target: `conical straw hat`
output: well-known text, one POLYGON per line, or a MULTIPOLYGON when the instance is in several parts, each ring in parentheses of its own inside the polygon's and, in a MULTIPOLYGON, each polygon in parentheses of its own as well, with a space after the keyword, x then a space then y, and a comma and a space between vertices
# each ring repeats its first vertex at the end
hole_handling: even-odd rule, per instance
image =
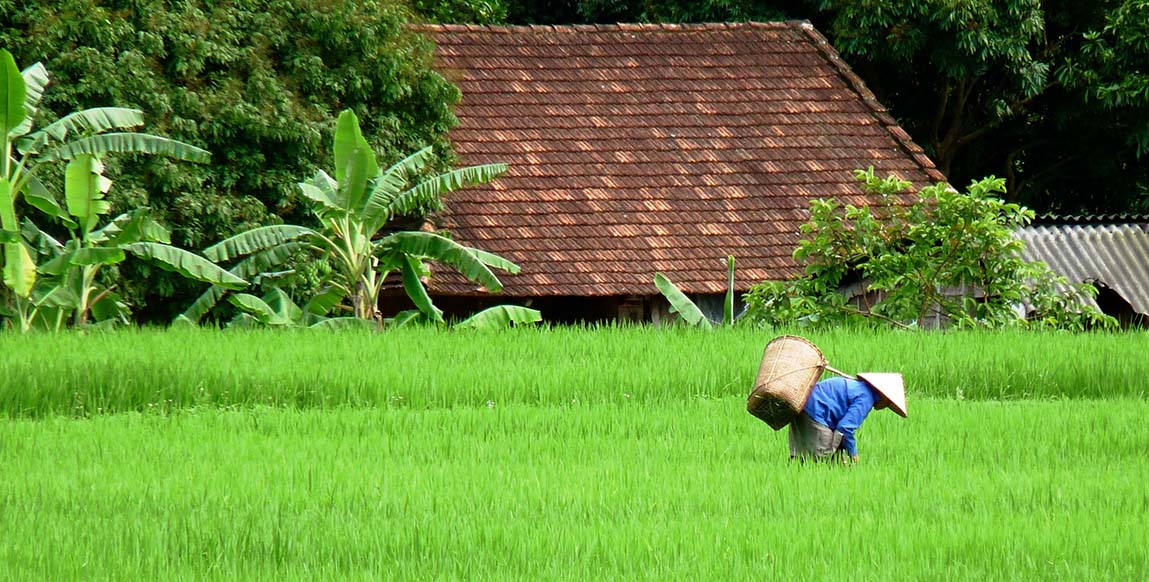
POLYGON ((869 384, 889 402, 889 407, 902 417, 906 417, 906 399, 902 375, 898 373, 857 373, 858 377, 869 384))

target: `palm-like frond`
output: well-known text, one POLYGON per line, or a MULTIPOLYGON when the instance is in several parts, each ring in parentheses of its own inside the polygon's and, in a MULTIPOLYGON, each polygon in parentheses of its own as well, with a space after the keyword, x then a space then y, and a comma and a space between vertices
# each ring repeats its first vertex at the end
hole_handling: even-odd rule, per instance
POLYGON ((206 163, 210 161, 210 153, 200 148, 178 141, 152 135, 127 132, 129 133, 112 133, 96 135, 76 140, 48 150, 36 158, 36 162, 49 162, 72 159, 79 155, 88 154, 98 156, 109 153, 135 153, 160 155, 191 162, 206 163))
POLYGON ((244 293, 231 295, 228 299, 231 303, 251 316, 264 325, 281 326, 289 325, 291 321, 275 310, 259 297, 244 293))
POLYGON ((351 329, 377 329, 377 325, 374 321, 352 317, 338 317, 336 318, 328 318, 311 325, 308 328, 313 329, 344 330, 351 329))
POLYGON ((10 136, 23 136, 32 129, 32 125, 45 89, 49 81, 48 73, 45 67, 40 63, 36 63, 24 70, 21 74, 25 84, 25 98, 24 102, 26 117, 20 124, 10 131, 10 136))
POLYGON ((677 312, 688 324, 696 326, 710 327, 710 323, 701 310, 662 273, 656 273, 654 279, 657 288, 667 298, 671 305, 671 313, 677 312))
POLYGON ((503 285, 486 264, 469 248, 437 234, 417 231, 395 233, 381 240, 378 247, 381 253, 396 252, 403 254, 430 259, 455 267, 458 271, 470 280, 478 282, 492 292, 499 292, 503 285))
POLYGON ((142 242, 127 244, 123 248, 142 258, 153 260, 163 268, 177 272, 185 277, 231 289, 240 289, 246 286, 247 282, 206 259, 188 251, 160 243, 142 242))
POLYGON ((420 278, 424 269, 420 261, 410 256, 405 256, 402 265, 402 280, 407 295, 421 312, 434 322, 443 322, 442 311, 434 306, 428 293, 420 278))
POLYGON ((368 225, 371 231, 378 231, 395 214, 391 206, 393 200, 402 193, 409 180, 425 167, 432 152, 432 147, 426 147, 391 166, 374 181, 371 191, 365 200, 363 211, 361 215, 364 223, 368 225))
MULTIPOLYGON (((284 264, 295 252, 306 249, 314 248, 310 242, 296 241, 284 243, 250 255, 230 268, 229 272, 242 279, 249 279, 277 268, 284 264)), ((176 320, 182 323, 199 323, 202 319, 227 293, 228 289, 214 284, 198 297, 176 320)))
POLYGON ((541 312, 537 310, 515 305, 498 305, 479 312, 454 326, 456 328, 489 329, 505 328, 513 324, 518 325, 542 322, 541 312))
POLYGON ((107 246, 117 246, 134 242, 155 242, 170 244, 170 234, 168 230, 151 218, 147 208, 138 208, 128 212, 118 215, 103 227, 91 233, 88 240, 96 244, 106 243, 107 246))
POLYGON ((508 167, 504 164, 489 164, 458 169, 431 177, 396 195, 385 203, 383 208, 373 207, 368 210, 372 223, 378 222, 377 230, 391 217, 409 214, 419 210, 441 210, 441 200, 443 195, 464 187, 487 183, 505 172, 508 167))
POLYGON ((351 110, 344 110, 338 118, 335 135, 334 154, 338 187, 337 206, 350 211, 359 207, 365 195, 368 182, 378 174, 379 170, 374 152, 362 134, 357 117, 351 110))
POLYGON ((472 254, 486 265, 504 270, 511 274, 518 274, 521 269, 517 264, 499 255, 485 251, 472 247, 468 247, 472 254))
POLYGON ((72 265, 86 266, 93 265, 111 265, 121 262, 126 258, 123 249, 117 248, 90 247, 88 248, 80 248, 73 253, 70 261, 72 265))
POLYGON ((33 133, 18 141, 16 145, 22 155, 35 155, 41 152, 45 146, 54 141, 60 143, 65 142, 71 134, 99 134, 112 129, 127 130, 144 125, 143 113, 139 110, 113 107, 100 107, 72 113, 33 133))
POLYGON ((295 225, 272 225, 257 228, 235 235, 207 248, 203 252, 207 258, 217 262, 221 262, 244 256, 255 254, 289 242, 304 239, 309 239, 313 242, 321 239, 320 234, 309 228, 295 225))
POLYGON ((22 75, 16 64, 13 56, 5 49, 0 49, 0 130, 5 136, 4 144, 8 144, 7 139, 17 128, 21 127, 27 116, 27 111, 25 106, 26 90, 26 84, 22 75))
POLYGON ((22 190, 26 201, 31 205, 47 215, 62 220, 68 227, 75 227, 76 225, 60 205, 56 198, 35 175, 25 174, 21 181, 25 184, 22 190))
POLYGON ((86 238, 89 231, 93 229, 99 220, 99 216, 107 213, 110 209, 110 204, 104 197, 112 183, 102 175, 103 164, 92 155, 80 155, 68 163, 65 176, 65 195, 68 212, 78 220, 86 238))

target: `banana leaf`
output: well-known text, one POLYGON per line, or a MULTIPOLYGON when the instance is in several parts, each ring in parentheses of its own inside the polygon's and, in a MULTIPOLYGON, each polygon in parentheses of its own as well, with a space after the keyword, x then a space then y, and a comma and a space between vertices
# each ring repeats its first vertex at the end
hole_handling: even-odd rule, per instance
POLYGON ((487 329, 505 328, 514 325, 519 325, 535 323, 542 321, 541 313, 537 310, 515 305, 500 305, 486 309, 455 325, 454 328, 487 329))
MULTIPOLYGON (((25 104, 27 89, 25 79, 18 68, 12 55, 5 49, 0 49, 0 130, 4 135, 4 143, 8 144, 8 137, 16 128, 21 127, 27 116, 27 111, 25 104)), ((5 147, 4 156, 9 152, 5 147)))
POLYGON ((60 205, 56 198, 36 176, 31 174, 25 174, 21 181, 24 182, 23 193, 26 201, 31 205, 49 216, 59 219, 68 227, 75 228, 77 225, 60 205))
POLYGON ((64 144, 43 153, 36 158, 36 162, 48 162, 73 159, 78 156, 86 154, 98 156, 108 153, 135 153, 161 155, 181 160, 207 164, 210 160, 210 153, 200 148, 178 141, 156 136, 131 132, 125 133, 111 133, 92 136, 64 144))
POLYGON ((91 155, 79 155, 67 164, 65 178, 65 194, 68 212, 78 220, 85 238, 98 222, 100 215, 107 214, 111 206, 104 196, 112 183, 102 175, 103 165, 97 158, 91 155))
POLYGON ((462 274, 470 280, 478 282, 492 292, 502 291, 502 284, 490 269, 473 250, 437 234, 418 231, 407 231, 392 234, 380 240, 376 247, 384 253, 397 253, 434 260, 454 267, 462 274))
POLYGON ((65 142, 70 134, 98 134, 112 129, 127 130, 144 125, 143 114, 140 110, 112 107, 99 107, 72 113, 41 129, 28 135, 17 143, 18 150, 25 155, 37 155, 52 141, 65 142))
POLYGON ((203 250, 204 256, 213 261, 220 262, 227 261, 238 257, 250 255, 271 249, 282 244, 305 238, 319 239, 320 235, 315 231, 309 228, 293 225, 270 225, 272 226, 259 227, 233 236, 203 250))
POLYGON ((48 73, 46 69, 41 63, 37 62, 23 71, 21 75, 25 83, 25 99, 24 103, 26 116, 23 122, 9 132, 10 136, 23 136, 30 131, 44 91, 49 81, 48 73))
POLYGON ((291 324, 290 320, 278 313, 264 301, 256 296, 244 293, 230 295, 228 299, 231 303, 251 316, 264 325, 277 326, 286 326, 291 324))
POLYGON ((324 329, 335 330, 358 329, 378 329, 378 325, 374 321, 352 317, 338 317, 336 318, 328 318, 309 326, 310 329, 324 329))
POLYGON ((404 287, 408 296, 420 311, 431 320, 438 323, 443 322, 442 311, 434 306, 430 297, 419 277, 424 274, 424 269, 420 261, 409 256, 405 256, 402 265, 402 278, 404 287))
POLYGON ((186 277, 200 281, 214 284, 230 289, 240 289, 246 286, 247 282, 206 259, 188 251, 159 243, 137 242, 121 247, 142 258, 153 260, 163 268, 177 272, 186 277))
POLYGON ((343 110, 337 120, 334 145, 334 155, 336 167, 336 181, 338 185, 338 194, 335 205, 349 212, 358 207, 366 195, 367 183, 379 173, 379 168, 373 151, 362 134, 358 120, 351 110, 343 110))
POLYGON ((399 195, 406 184, 419 172, 424 168, 432 152, 432 147, 426 147, 394 164, 376 178, 368 195, 364 201, 363 210, 360 214, 364 223, 372 233, 378 231, 395 213, 392 207, 392 201, 399 195))
POLYGON ((698 307, 684 294, 662 273, 656 273, 654 279, 656 286, 671 304, 670 313, 678 313, 690 325, 704 327, 712 326, 709 321, 698 307))

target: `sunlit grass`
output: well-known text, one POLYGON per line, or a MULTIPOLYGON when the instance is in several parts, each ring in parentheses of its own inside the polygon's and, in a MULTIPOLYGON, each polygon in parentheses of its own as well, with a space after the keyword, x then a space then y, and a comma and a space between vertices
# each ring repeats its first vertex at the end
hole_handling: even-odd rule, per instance
MULTIPOLYGON (((633 327, 594 329, 566 328, 518 329, 495 333, 410 330, 377 334, 267 331, 147 330, 87 335, 0 335, 0 413, 10 416, 87 415, 121 411, 145 411, 198 406, 269 405, 314 408, 336 406, 425 408, 520 403, 555 405, 576 401, 602 403, 747 395, 766 343, 779 332, 745 329, 706 331, 633 327)), ((1146 397, 1149 368, 1149 333, 1126 334, 841 332, 810 334, 834 366, 847 371, 899 371, 905 375, 910 399, 927 396, 981 399, 1146 397)))
POLYGON ((740 395, 717 399, 684 397, 655 402, 544 405, 518 404, 419 410, 357 409, 309 410, 259 408, 0 421, 0 579, 332 579, 776 579, 1146 579, 1149 567, 1142 531, 1149 508, 1149 461, 1144 448, 1149 439, 1149 404, 1141 400, 982 402, 918 399, 907 420, 878 411, 858 433, 862 463, 854 468, 789 464, 785 437, 745 413, 740 395))

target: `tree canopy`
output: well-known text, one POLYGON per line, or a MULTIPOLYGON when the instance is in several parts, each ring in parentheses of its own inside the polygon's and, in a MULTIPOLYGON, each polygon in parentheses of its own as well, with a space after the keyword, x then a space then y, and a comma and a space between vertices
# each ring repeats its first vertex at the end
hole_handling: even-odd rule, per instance
MULTIPOLYGON (((362 131, 388 163, 429 145, 446 154, 433 166, 448 167, 450 149, 443 135, 456 121, 450 110, 459 97, 458 90, 431 69, 432 44, 405 26, 411 18, 407 5, 395 0, 235 0, 223 3, 180 0, 0 0, 0 43, 24 63, 42 62, 54 75, 37 120, 46 124, 73 110, 112 105, 141 109, 150 131, 196 145, 213 153, 210 166, 178 165, 162 159, 129 158, 107 161, 107 173, 118 185, 108 196, 114 209, 150 207, 156 220, 172 226, 172 242, 186 248, 203 248, 234 233, 262 224, 306 219, 307 211, 295 183, 329 159, 336 112, 349 108, 368 121, 362 131)), ((143 318, 168 321, 202 290, 141 262, 123 266, 136 284, 122 290, 135 304, 148 306, 143 318)))

